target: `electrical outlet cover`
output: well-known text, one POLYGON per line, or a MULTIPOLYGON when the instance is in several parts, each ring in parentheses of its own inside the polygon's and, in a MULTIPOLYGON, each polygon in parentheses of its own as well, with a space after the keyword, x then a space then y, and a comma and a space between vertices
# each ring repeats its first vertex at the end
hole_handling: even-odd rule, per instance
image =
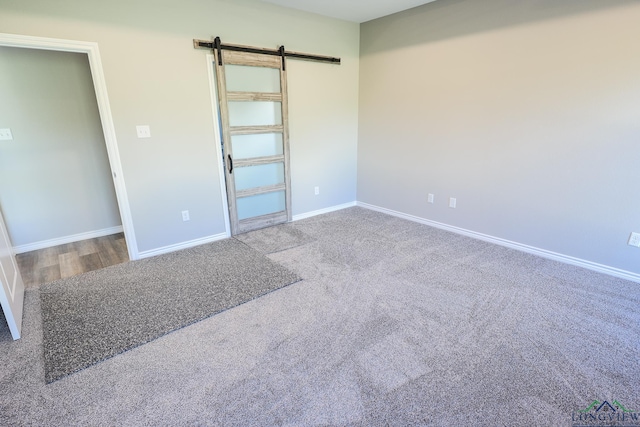
POLYGON ((13 137, 10 129, 8 128, 3 128, 5 129, 0 129, 0 140, 5 140, 10 141, 8 140, 13 140, 13 137))
POLYGON ((632 232, 628 242, 629 245, 632 246, 639 247, 640 249, 640 233, 638 233, 632 232))
POLYGON ((149 138, 151 137, 150 128, 148 125, 138 125, 137 127, 136 125, 136 130, 138 138, 149 138))

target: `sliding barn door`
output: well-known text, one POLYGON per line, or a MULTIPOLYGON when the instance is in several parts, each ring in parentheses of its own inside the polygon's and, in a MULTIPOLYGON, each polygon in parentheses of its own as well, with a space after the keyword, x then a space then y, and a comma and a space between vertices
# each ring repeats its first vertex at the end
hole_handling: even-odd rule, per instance
POLYGON ((286 74, 281 57, 260 54, 224 50, 216 52, 216 70, 222 132, 226 182, 232 235, 286 222, 291 221, 291 203, 286 74))
POLYGON ((1 213, 0 215, 0 302, 13 339, 20 339, 22 320, 24 291, 24 287, 10 240, 1 213))

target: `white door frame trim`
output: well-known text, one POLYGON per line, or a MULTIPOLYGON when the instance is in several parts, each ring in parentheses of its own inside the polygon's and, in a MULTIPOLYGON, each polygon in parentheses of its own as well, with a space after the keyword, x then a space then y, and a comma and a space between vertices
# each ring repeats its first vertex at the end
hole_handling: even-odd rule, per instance
POLYGON ((85 53, 88 57, 103 131, 117 199, 120 214, 130 259, 135 260, 139 258, 139 253, 133 225, 130 207, 121 165, 115 130, 108 97, 105 78, 98 46, 96 42, 89 42, 30 36, 0 33, 0 46, 47 50, 80 53, 85 53))
POLYGON ((222 146, 218 100, 217 91, 217 85, 214 66, 215 56, 209 52, 206 56, 212 106, 215 139, 217 158, 217 162, 219 173, 219 179, 223 211, 225 222, 225 229, 226 237, 231 237, 231 230, 225 173, 225 166, 223 163, 223 150, 222 146))

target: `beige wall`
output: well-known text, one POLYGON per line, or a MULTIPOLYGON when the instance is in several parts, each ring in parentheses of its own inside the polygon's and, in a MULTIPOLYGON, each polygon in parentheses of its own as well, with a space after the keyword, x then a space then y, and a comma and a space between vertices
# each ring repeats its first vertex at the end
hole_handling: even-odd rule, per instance
POLYGON ((99 42, 138 245, 142 252, 224 232, 221 189, 219 183, 205 52, 192 49, 190 40, 218 35, 228 42, 275 47, 282 43, 289 49, 343 57, 343 66, 334 66, 292 61, 289 69, 294 215, 355 201, 357 168, 357 197, 360 201, 636 273, 640 272, 638 249, 625 244, 630 231, 640 231, 639 169, 640 55, 640 4, 635 1, 572 1, 442 0, 360 26, 250 0, 126 1, 89 3, 78 0, 20 2, 0 0, 0 32, 99 42), (134 136, 136 124, 150 124, 153 138, 141 141, 134 136), (179 211, 190 209, 192 221, 183 224, 179 211), (447 197, 458 197, 457 210, 446 206, 447 197), (426 193, 436 194, 436 204, 426 204, 426 193), (315 185, 321 186, 321 196, 312 195, 315 185))
POLYGON ((11 128, 14 141, 0 141, 0 204, 13 245, 20 246, 117 227, 121 224, 87 56, 82 54, 0 47, 0 128, 11 128))
POLYGON ((640 231, 640 200, 638 196, 640 145, 640 3, 636 1, 574 1, 440 0, 421 7, 363 24, 361 33, 360 116, 358 159, 358 200, 404 213, 631 272, 640 273, 640 250, 626 244, 631 231, 640 231), (458 208, 448 209, 448 197, 457 197, 458 208), (427 203, 427 193, 435 193, 435 205, 427 203))
POLYGON ((193 49, 192 38, 207 39, 219 35, 225 42, 271 47, 283 44, 287 49, 341 57, 344 63, 340 66, 289 61, 290 90, 293 215, 355 201, 356 193, 359 25, 321 17, 251 0, 216 0, 154 1, 150 0, 95 2, 77 0, 20 2, 0 0, 0 32, 97 42, 100 49, 138 246, 141 252, 224 233, 224 216, 217 161, 219 150, 214 141, 214 128, 205 51, 193 49), (135 125, 150 124, 152 139, 136 139, 135 125), (181 210, 190 210, 191 222, 182 222, 181 210), (322 187, 320 197, 312 194, 315 185, 322 187))

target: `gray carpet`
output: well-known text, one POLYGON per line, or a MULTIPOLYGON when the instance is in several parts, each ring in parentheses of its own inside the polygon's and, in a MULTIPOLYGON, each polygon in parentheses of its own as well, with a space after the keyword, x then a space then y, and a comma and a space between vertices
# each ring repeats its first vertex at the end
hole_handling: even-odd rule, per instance
POLYGON ((293 227, 289 224, 285 224, 271 227, 235 236, 235 238, 241 241, 262 253, 267 254, 278 252, 297 247, 314 241, 314 238, 297 228, 293 227))
POLYGON ((268 259, 250 247, 234 239, 229 239, 194 248, 135 262, 121 264, 45 285, 40 290, 43 330, 45 379, 48 383, 143 344, 165 334, 300 280, 298 276, 268 259))
MULTIPOLYGON (((0 425, 239 426, 571 426, 574 412, 588 407, 595 400, 614 400, 640 412, 640 285, 500 247, 359 208, 353 208, 296 222, 279 229, 291 231, 268 257, 305 279, 176 331, 45 386, 43 376, 40 289, 31 289, 26 296, 23 339, 12 343, 6 330, 0 330, 0 425), (307 242, 279 250, 298 231, 307 242)), ((245 238, 263 251, 271 244, 258 233, 245 238)))

